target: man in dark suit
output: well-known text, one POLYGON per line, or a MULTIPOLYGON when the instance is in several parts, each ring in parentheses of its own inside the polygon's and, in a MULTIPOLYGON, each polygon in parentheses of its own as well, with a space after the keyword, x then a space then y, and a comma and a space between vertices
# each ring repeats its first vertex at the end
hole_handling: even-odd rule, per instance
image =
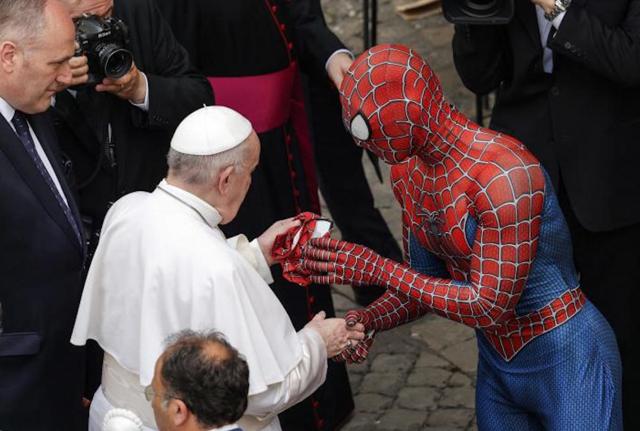
MULTIPOLYGON (((78 188, 80 209, 83 217, 93 225, 94 231, 98 231, 109 205, 122 195, 135 191, 151 191, 166 174, 166 155, 172 133, 183 118, 201 106, 214 104, 212 90, 206 79, 194 70, 184 49, 178 43, 152 0, 64 0, 70 5, 74 18, 86 12, 105 18, 111 16, 122 20, 128 28, 129 47, 134 61, 130 71, 119 79, 106 79, 97 85, 62 92, 57 95, 55 105, 56 129, 63 151, 72 163, 75 181, 78 188)), ((73 85, 86 83, 88 78, 87 56, 79 56, 72 59, 73 85)))
POLYGON ((69 341, 82 290, 81 277, 84 258, 84 249, 78 212, 60 166, 55 134, 48 117, 42 112, 47 110, 57 88, 72 80, 68 61, 74 53, 74 27, 65 7, 56 0, 0 0, 0 168, 2 183, 0 190, 0 218, 3 230, 0 236, 0 303, 3 311, 0 333, 0 428, 4 431, 81 430, 84 351, 71 345, 69 341))
POLYGON ((515 0, 515 16, 509 24, 501 26, 456 26, 453 44, 455 64, 465 85, 480 95, 497 89, 491 127, 517 137, 538 157, 552 178, 572 234, 575 261, 581 276, 581 286, 586 294, 610 322, 616 333, 623 364, 623 404, 625 428, 640 429, 640 378, 637 365, 639 325, 637 317, 640 254, 637 249, 640 238, 640 177, 637 172, 640 155, 640 67, 640 0, 591 1, 587 0, 515 0))

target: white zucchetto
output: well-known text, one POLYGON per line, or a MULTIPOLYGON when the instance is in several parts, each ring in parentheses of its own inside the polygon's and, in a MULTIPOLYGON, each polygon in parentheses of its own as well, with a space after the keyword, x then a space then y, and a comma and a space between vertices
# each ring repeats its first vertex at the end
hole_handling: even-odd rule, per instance
POLYGON ((243 116, 230 108, 222 106, 206 106, 195 111, 186 117, 177 128, 171 142, 171 146, 174 150, 184 154, 203 156, 217 154, 236 147, 247 139, 253 130, 251 123, 243 116))

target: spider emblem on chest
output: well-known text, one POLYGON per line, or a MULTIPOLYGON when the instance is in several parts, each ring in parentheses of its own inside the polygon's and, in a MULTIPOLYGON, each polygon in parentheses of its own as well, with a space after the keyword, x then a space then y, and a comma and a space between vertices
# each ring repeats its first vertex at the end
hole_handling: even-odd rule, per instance
POLYGON ((418 217, 420 229, 425 232, 438 238, 442 237, 443 234, 442 229, 444 222, 444 220, 440 210, 438 209, 431 211, 426 208, 421 204, 416 212, 416 216, 418 217))

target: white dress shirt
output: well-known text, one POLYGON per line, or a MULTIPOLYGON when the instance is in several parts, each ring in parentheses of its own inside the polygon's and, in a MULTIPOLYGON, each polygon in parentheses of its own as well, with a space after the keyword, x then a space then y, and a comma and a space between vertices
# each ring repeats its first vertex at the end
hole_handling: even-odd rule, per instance
MULTIPOLYGON (((52 180, 64 202, 68 205, 67 198, 64 193, 60 184, 60 183, 46 154, 31 126, 28 122, 30 133, 35 146, 36 151, 52 180)), ((7 103, 4 99, 0 97, 0 112, 5 119, 14 131, 15 133, 15 128, 11 120, 13 119, 15 113, 15 109, 7 103)))
POLYGON ((544 15, 545 15, 544 9, 538 5, 535 5, 537 20, 540 36, 541 43, 543 50, 543 68, 546 73, 553 73, 553 51, 547 47, 547 42, 552 26, 556 30, 558 29, 566 13, 565 11, 561 13, 552 21, 547 20, 544 15))

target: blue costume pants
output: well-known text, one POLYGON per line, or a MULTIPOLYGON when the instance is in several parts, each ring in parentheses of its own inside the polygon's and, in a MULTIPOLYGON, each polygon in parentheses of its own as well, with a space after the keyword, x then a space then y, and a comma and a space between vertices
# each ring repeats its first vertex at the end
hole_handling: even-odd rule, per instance
POLYGON ((498 356, 481 332, 477 332, 480 353, 476 392, 476 403, 478 427, 482 431, 536 431, 540 430, 563 431, 622 431, 621 402, 621 367, 614 335, 605 319, 588 300, 583 309, 565 324, 535 339, 508 363, 498 356))

